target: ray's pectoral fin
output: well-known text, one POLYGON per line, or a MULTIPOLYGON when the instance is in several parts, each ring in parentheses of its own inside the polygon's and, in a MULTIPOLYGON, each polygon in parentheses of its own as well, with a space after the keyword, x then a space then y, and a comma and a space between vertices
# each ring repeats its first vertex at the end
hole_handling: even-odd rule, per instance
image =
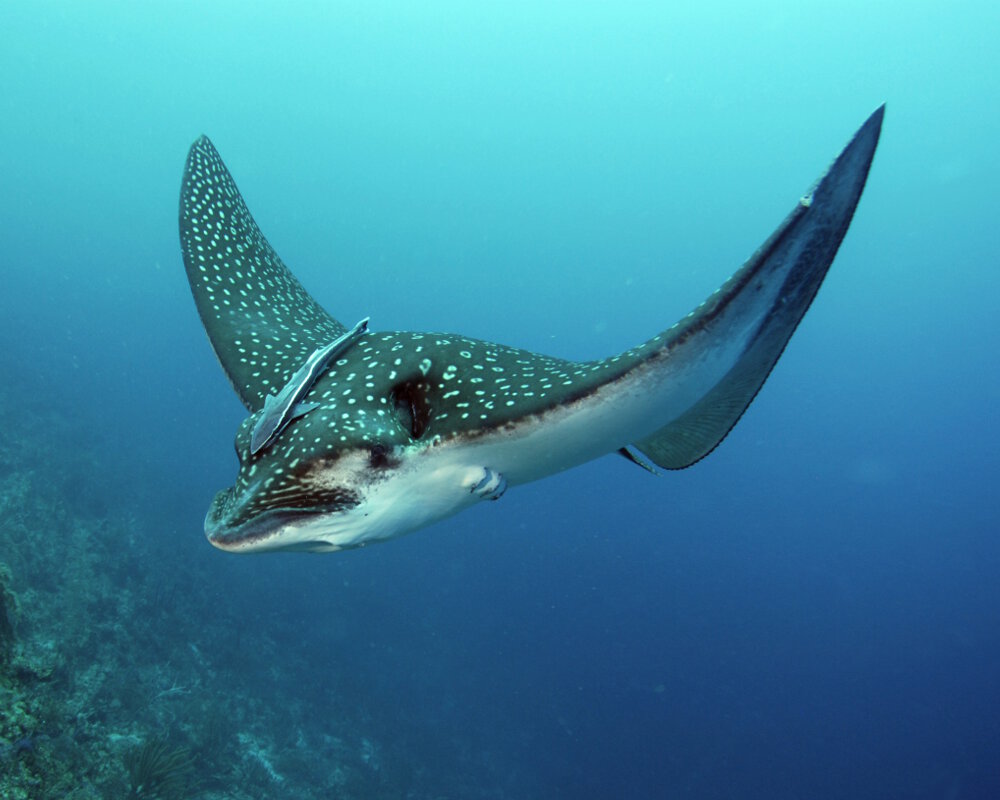
POLYGON ((179 229, 184 263, 196 306, 215 354, 246 409, 253 413, 263 408, 273 387, 287 385, 301 365, 325 346, 352 332, 323 309, 308 293, 280 259, 257 226, 231 176, 208 137, 202 136, 192 145, 185 168, 179 211, 179 229))
POLYGON ((683 469, 707 455, 724 439, 759 391, 816 294, 848 228, 864 187, 879 136, 884 108, 880 106, 865 123, 822 178, 763 245, 709 300, 669 332, 661 352, 663 362, 687 364, 686 378, 701 388, 696 400, 667 424, 631 445, 654 464, 667 469, 683 469))

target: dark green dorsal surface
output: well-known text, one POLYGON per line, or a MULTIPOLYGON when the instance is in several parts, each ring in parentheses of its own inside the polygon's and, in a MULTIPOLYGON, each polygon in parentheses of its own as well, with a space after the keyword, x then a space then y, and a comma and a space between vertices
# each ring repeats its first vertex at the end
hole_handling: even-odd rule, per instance
POLYGON ((196 305, 216 355, 244 405, 252 412, 262 407, 266 394, 278 392, 312 352, 344 333, 345 328, 316 303, 278 257, 257 226, 228 171, 208 137, 201 136, 190 149, 183 180, 180 207, 180 236, 185 266, 196 305))

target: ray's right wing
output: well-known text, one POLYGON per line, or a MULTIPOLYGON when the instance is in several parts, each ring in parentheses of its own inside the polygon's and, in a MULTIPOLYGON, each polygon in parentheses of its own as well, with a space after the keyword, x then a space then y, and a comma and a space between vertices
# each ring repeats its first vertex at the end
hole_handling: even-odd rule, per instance
POLYGON ((865 185, 881 129, 884 111, 883 105, 868 118, 822 178, 765 243, 712 297, 675 327, 638 349, 649 360, 690 360, 717 370, 702 394, 684 413, 632 446, 664 469, 683 469, 707 455, 724 439, 759 391, 814 298, 845 235, 865 185))

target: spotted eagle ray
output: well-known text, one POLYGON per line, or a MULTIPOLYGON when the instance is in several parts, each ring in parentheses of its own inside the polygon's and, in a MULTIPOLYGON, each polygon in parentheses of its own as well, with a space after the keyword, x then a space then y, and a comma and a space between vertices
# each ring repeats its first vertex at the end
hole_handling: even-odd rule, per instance
POLYGON ((749 260, 701 305, 669 329, 616 356, 588 362, 574 362, 453 334, 367 330, 367 317, 350 330, 324 310, 291 273, 265 239, 212 143, 204 135, 191 146, 183 179, 179 219, 184 263, 199 314, 219 362, 249 413, 234 439, 240 467, 234 486, 217 494, 204 521, 207 538, 218 548, 236 552, 283 550, 334 551, 390 539, 443 519, 482 500, 497 500, 509 487, 542 478, 616 451, 645 468, 682 469, 704 458, 726 437, 761 388, 816 294, 843 239, 862 193, 881 130, 884 106, 874 111, 828 170, 749 260))

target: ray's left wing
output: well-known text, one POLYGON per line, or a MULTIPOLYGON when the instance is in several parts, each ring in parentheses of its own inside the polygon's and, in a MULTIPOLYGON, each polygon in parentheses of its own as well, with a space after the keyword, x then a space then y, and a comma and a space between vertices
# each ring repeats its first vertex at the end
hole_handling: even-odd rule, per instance
POLYGON ((180 237, 185 268, 201 320, 218 359, 240 399, 251 413, 263 407, 266 395, 279 392, 311 354, 346 333, 344 326, 325 311, 306 291, 274 251, 257 226, 231 176, 210 140, 203 135, 191 147, 185 168, 180 199, 180 237))

